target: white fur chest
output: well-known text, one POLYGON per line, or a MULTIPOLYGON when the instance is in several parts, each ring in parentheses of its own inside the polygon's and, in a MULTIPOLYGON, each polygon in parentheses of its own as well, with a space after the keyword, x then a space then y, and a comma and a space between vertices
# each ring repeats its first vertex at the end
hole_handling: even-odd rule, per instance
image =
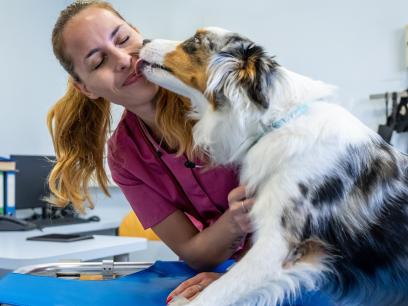
POLYGON ((292 120, 282 127, 266 134, 252 147, 243 160, 241 175, 241 183, 248 186, 249 190, 253 191, 262 186, 273 177, 279 176, 283 184, 288 184, 292 181, 296 181, 327 173, 328 169, 334 166, 335 161, 339 154, 343 154, 347 145, 360 143, 368 141, 373 132, 366 127, 350 113, 338 105, 321 102, 311 103, 307 112, 298 118, 292 120))

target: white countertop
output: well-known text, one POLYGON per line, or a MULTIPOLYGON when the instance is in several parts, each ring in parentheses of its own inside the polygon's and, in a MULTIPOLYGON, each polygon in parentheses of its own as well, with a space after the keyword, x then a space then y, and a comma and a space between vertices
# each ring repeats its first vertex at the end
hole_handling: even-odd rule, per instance
POLYGON ((91 222, 80 224, 46 227, 42 231, 38 230, 5 232, 0 232, 0 269, 11 270, 24 266, 31 265, 69 260, 78 260, 85 261, 129 253, 146 249, 147 245, 146 239, 141 238, 94 235, 94 239, 85 240, 73 242, 59 242, 27 241, 26 237, 36 236, 51 233, 77 233, 117 228, 120 224, 122 219, 130 210, 126 207, 109 207, 99 207, 93 210, 89 210, 84 218, 94 215, 100 216, 100 222, 91 222))
POLYGON ((13 270, 23 266, 72 260, 76 260, 85 261, 129 253, 146 249, 147 245, 146 239, 141 238, 110 236, 94 235, 94 239, 90 239, 73 242, 55 242, 33 241, 27 241, 26 237, 38 235, 42 235, 40 231, 36 231, 21 232, 19 233, 13 232, 6 236, 2 234, 0 238, 1 243, 0 254, 0 269, 13 270))

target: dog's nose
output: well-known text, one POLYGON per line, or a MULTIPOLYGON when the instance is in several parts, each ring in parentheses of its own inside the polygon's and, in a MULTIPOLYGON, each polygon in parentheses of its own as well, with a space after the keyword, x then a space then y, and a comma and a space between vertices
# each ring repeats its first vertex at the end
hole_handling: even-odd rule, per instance
POLYGON ((152 41, 149 39, 144 39, 142 43, 143 47, 144 46, 148 43, 152 41))

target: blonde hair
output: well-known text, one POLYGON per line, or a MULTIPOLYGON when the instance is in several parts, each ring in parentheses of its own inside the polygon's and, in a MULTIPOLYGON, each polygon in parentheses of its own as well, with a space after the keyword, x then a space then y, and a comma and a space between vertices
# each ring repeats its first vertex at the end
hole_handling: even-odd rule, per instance
POLYGON ((191 103, 189 99, 162 88, 159 88, 159 91, 155 108, 156 110, 156 117, 155 119, 160 129, 165 141, 170 148, 177 150, 177 156, 185 153, 189 159, 194 159, 197 157, 201 157, 199 153, 193 145, 192 133, 192 129, 196 121, 187 116, 187 115, 191 109, 191 103))
POLYGON ((104 168, 104 148, 107 138, 107 133, 110 129, 110 102, 102 98, 91 100, 76 88, 70 78, 66 94, 50 109, 47 118, 48 128, 51 134, 56 154, 56 162, 49 176, 49 186, 53 195, 52 202, 58 206, 64 206, 71 201, 75 208, 82 211, 84 201, 88 201, 93 208, 93 205, 88 190, 89 182, 93 175, 105 194, 109 195, 108 188, 108 180, 104 168))
MULTIPOLYGON (((65 47, 63 43, 62 33, 67 22, 80 11, 89 6, 95 6, 111 11, 123 19, 117 11, 108 3, 97 1, 77 1, 70 5, 62 11, 53 30, 52 39, 54 53, 61 64, 71 76, 65 95, 51 108, 47 116, 47 123, 53 142, 57 160, 49 176, 49 186, 53 196, 49 201, 58 206, 64 206, 70 202, 78 211, 83 211, 83 204, 86 200, 92 208, 93 204, 89 192, 89 181, 94 178, 105 194, 109 196, 107 175, 104 169, 104 151, 110 128, 111 115, 110 102, 102 98, 92 100, 78 90, 74 85, 74 81, 80 82, 79 76, 75 73, 72 61, 64 52, 65 47)), ((194 121, 185 116, 191 107, 188 99, 177 95, 164 89, 160 88, 156 100, 156 120, 166 142, 170 148, 177 150, 178 154, 186 153, 192 159, 194 155, 192 141, 192 128, 194 121)))

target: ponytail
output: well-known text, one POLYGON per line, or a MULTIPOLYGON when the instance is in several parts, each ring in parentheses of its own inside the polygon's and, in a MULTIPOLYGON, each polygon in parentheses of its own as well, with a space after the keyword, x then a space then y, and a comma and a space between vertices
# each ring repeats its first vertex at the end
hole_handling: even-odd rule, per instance
POLYGON ((89 192, 89 183, 91 179, 96 180, 105 194, 109 196, 107 175, 104 169, 104 151, 107 135, 110 130, 110 102, 102 98, 92 100, 76 89, 71 78, 68 82, 67 92, 50 110, 47 116, 47 123, 53 142, 57 160, 49 176, 49 187, 53 196, 48 201, 62 208, 71 202, 76 210, 84 212, 83 203, 87 201, 90 207, 94 207, 89 192))

